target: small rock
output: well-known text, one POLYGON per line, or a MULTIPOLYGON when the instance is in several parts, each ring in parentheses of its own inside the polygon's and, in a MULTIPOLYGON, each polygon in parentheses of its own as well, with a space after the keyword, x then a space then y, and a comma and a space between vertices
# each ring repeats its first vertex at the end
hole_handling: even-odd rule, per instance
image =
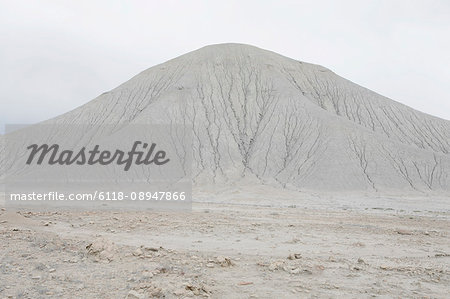
POLYGON ((450 254, 446 253, 438 253, 434 255, 436 256, 434 257, 449 257, 450 255, 450 254))
POLYGON ((52 268, 47 271, 50 273, 52 273, 56 271, 56 269, 52 268))
POLYGON ((152 272, 146 271, 143 273, 143 278, 148 279, 148 278, 152 278, 154 275, 152 272))
POLYGON ((208 263, 207 262, 206 267, 210 268, 214 268, 214 264, 212 263, 208 263))
POLYGON ((134 256, 139 256, 143 255, 143 252, 141 248, 137 248, 133 253, 134 256))
POLYGON ((315 270, 322 271, 326 268, 322 265, 315 265, 314 269, 315 267, 315 270))
POLYGON ((84 289, 85 287, 85 285, 84 284, 81 284, 77 285, 76 289, 79 291, 84 289))
POLYGON ((179 297, 185 295, 186 293, 186 289, 184 288, 176 290, 173 292, 174 295, 179 297))
POLYGON ((271 271, 280 270, 284 268, 284 261, 274 261, 276 262, 272 262, 269 266, 269 270, 271 271))
POLYGON ((138 291, 131 290, 128 294, 126 298, 127 299, 142 299, 146 297, 144 295, 137 292, 138 291))
POLYGON ((233 265, 233 264, 230 258, 221 256, 218 256, 216 259, 216 263, 222 266, 223 267, 228 267, 233 265))
POLYGON ((289 261, 290 260, 300 259, 302 257, 301 254, 295 253, 291 254, 288 256, 289 261))
POLYGON ((297 268, 293 269, 289 272, 292 274, 298 274, 302 271, 301 270, 300 268, 297 268))
POLYGON ((253 283, 254 282, 242 281, 244 282, 240 282, 237 284, 243 286, 248 285, 252 285, 253 283))
POLYGON ((206 286, 196 286, 188 284, 186 286, 185 284, 185 289, 191 291, 194 295, 198 296, 202 294, 205 296, 209 296, 210 292, 204 287, 206 286))
POLYGON ((150 295, 152 298, 157 297, 159 298, 160 297, 162 293, 162 289, 160 288, 155 287, 150 291, 150 295))
POLYGON ((404 235, 412 235, 412 232, 411 231, 403 230, 396 230, 397 234, 404 235))
POLYGON ((114 243, 111 241, 107 239, 102 238, 98 238, 92 243, 86 246, 88 253, 89 254, 101 260, 103 260, 112 261, 114 258, 116 254, 117 249, 114 243))
POLYGON ((144 249, 144 250, 148 251, 157 252, 160 250, 158 248, 145 246, 144 249))
POLYGON ((32 278, 33 280, 37 280, 41 279, 41 276, 33 276, 32 278))

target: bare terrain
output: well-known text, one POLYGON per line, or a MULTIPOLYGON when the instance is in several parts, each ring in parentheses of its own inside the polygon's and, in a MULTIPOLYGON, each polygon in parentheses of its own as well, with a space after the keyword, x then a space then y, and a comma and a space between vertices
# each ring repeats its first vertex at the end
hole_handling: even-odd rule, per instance
MULTIPOLYGON (((420 112, 369 90, 339 76, 325 67, 291 59, 269 51, 243 44, 223 44, 208 46, 147 69, 116 88, 71 111, 42 123, 58 127, 39 138, 51 145, 60 137, 74 147, 106 140, 115 145, 122 143, 133 125, 166 125, 169 133, 164 135, 171 144, 185 135, 174 129, 180 124, 192 132, 192 146, 176 146, 170 158, 182 160, 180 173, 190 174, 195 202, 191 211, 178 212, 142 211, 102 211, 86 206, 86 210, 41 212, 7 207, 0 211, 0 298, 182 298, 186 297, 241 298, 449 298, 450 290, 450 200, 450 122, 420 112), (93 125, 83 129, 79 125, 93 125)), ((31 171, 25 162, 28 140, 39 127, 31 126, 0 137, 0 187, 3 179, 31 178, 40 184, 46 171, 39 167, 31 171)), ((146 185, 159 174, 137 166, 132 170, 136 178, 143 178, 146 185)), ((65 180, 70 181, 74 175, 55 172, 57 180, 49 181, 56 186, 65 180)), ((91 170, 80 169, 83 181, 91 170)), ((93 182, 102 181, 95 175, 93 182)))
POLYGON ((450 272, 449 211, 447 206, 437 209, 439 201, 448 202, 448 198, 419 198, 422 207, 411 205, 412 209, 399 198, 375 199, 362 206, 337 198, 317 198, 304 194, 287 206, 280 204, 275 205, 243 198, 237 194, 226 203, 201 201, 194 204, 191 212, 156 212, 150 211, 132 212, 96 211, 36 212, 2 209, 0 216, 0 298, 181 298, 185 297, 238 298, 369 298, 446 298, 450 292, 450 272))

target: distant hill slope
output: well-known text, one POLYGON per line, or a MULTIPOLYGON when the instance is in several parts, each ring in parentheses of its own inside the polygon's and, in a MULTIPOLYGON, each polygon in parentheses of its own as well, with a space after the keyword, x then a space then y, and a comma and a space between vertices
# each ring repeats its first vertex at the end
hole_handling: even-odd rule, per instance
POLYGON ((237 44, 219 44, 205 47, 148 69, 111 91, 74 110, 48 121, 52 123, 88 123, 105 124, 128 123, 180 123, 192 126, 194 134, 193 147, 194 151, 193 180, 195 185, 210 184, 227 185, 245 178, 253 182, 311 190, 368 191, 411 190, 422 191, 450 191, 450 122, 420 112, 382 96, 340 77, 324 67, 298 61, 252 46, 237 44))

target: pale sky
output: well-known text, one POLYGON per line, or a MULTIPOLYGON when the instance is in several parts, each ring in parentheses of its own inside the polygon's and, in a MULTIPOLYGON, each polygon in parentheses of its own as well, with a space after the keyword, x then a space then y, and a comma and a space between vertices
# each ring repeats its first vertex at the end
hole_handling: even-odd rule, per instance
POLYGON ((0 126, 9 123, 34 123, 62 114, 87 102, 104 92, 112 89, 143 70, 185 53, 210 44, 232 42, 249 44, 273 51, 298 60, 319 64, 354 82, 421 111, 450 120, 450 1, 413 0, 297 1, 205 1, 26 1, 0 0, 0 126))

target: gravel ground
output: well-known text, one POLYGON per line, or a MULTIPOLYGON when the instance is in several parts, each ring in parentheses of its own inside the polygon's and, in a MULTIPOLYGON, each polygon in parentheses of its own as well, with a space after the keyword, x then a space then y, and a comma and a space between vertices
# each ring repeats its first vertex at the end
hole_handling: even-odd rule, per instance
POLYGON ((122 212, 102 211, 80 212, 36 212, 3 209, 0 213, 0 298, 181 298, 185 297, 236 298, 364 298, 368 297, 391 298, 446 298, 450 292, 450 249, 448 212, 431 212, 426 214, 403 212, 387 208, 359 210, 337 209, 313 209, 305 207, 270 207, 242 204, 195 203, 191 212, 122 212))

